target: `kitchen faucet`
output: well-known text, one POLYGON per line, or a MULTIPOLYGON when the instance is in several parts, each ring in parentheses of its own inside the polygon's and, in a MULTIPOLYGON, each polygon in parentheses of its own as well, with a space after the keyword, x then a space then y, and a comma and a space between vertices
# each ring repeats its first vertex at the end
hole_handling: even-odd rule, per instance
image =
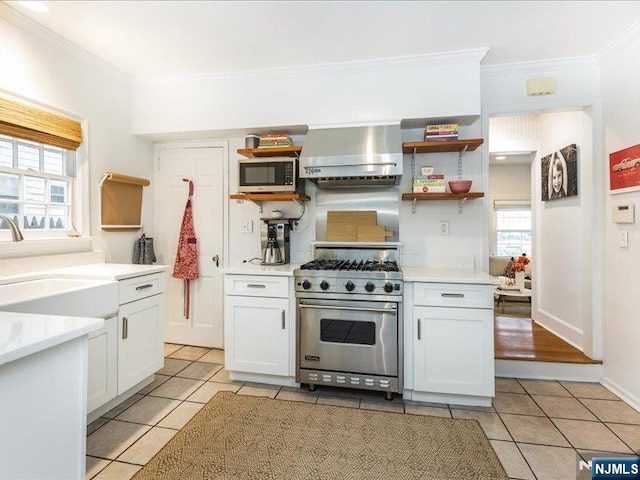
POLYGON ((24 239, 22 234, 19 228, 16 224, 9 216, 2 214, 0 214, 0 219, 4 219, 8 224, 10 229, 11 229, 12 238, 13 242, 18 242, 23 240, 24 239))

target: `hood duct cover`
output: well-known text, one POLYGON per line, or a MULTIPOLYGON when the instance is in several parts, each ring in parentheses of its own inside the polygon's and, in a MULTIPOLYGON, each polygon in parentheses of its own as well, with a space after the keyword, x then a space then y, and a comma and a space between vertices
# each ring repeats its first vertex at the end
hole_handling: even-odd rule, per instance
POLYGON ((305 140, 300 157, 300 177, 313 181, 321 188, 336 188, 397 185, 401 176, 403 159, 400 124, 318 129, 310 129, 305 140))

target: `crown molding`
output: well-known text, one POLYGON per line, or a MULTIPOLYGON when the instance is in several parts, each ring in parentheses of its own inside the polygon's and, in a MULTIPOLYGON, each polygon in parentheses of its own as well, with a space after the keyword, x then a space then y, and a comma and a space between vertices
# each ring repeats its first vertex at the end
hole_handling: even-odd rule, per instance
POLYGON ((429 54, 392 57, 364 60, 322 64, 285 67, 247 71, 209 74, 154 76, 139 76, 134 78, 134 82, 145 83, 179 83, 205 81, 223 81, 262 77, 270 77, 292 75, 307 75, 332 73, 369 72, 388 70, 413 69, 452 64, 466 63, 472 61, 480 62, 489 51, 488 47, 479 48, 429 54))
POLYGON ((587 56, 567 57, 526 62, 521 62, 506 64, 481 66, 480 72, 482 78, 520 74, 533 74, 538 75, 542 74, 546 71, 556 71, 560 69, 571 69, 597 66, 597 60, 595 55, 589 55, 587 56))
POLYGON ((55 45, 62 49, 66 52, 108 74, 115 76, 121 81, 131 83, 132 77, 114 66, 87 51, 37 22, 5 2, 0 2, 0 19, 7 21, 10 24, 44 41, 55 45))
POLYGON ((629 45, 640 39, 640 19, 630 26, 619 35, 597 55, 597 62, 599 65, 616 56, 629 45))

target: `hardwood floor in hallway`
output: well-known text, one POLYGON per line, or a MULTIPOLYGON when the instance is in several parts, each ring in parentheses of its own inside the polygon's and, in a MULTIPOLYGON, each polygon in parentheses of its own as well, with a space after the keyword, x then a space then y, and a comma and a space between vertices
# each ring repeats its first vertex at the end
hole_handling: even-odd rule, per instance
POLYGON ((539 325, 530 318, 511 316, 501 316, 499 312, 496 312, 494 323, 495 358, 503 360, 516 360, 546 362, 573 363, 582 364, 601 364, 602 362, 590 358, 579 350, 539 325))

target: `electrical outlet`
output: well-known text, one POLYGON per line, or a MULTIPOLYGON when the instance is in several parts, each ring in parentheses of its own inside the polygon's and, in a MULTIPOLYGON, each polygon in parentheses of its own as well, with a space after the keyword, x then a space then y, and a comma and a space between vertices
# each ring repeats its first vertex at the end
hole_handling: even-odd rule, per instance
POLYGON ((249 234, 253 232, 253 223, 252 221, 248 221, 248 222, 243 223, 242 228, 242 233, 246 233, 249 234))
POLYGON ((449 222, 447 221, 440 221, 440 235, 448 235, 449 233, 449 222))
POLYGON ((628 231, 620 231, 619 244, 620 248, 628 248, 628 231))

